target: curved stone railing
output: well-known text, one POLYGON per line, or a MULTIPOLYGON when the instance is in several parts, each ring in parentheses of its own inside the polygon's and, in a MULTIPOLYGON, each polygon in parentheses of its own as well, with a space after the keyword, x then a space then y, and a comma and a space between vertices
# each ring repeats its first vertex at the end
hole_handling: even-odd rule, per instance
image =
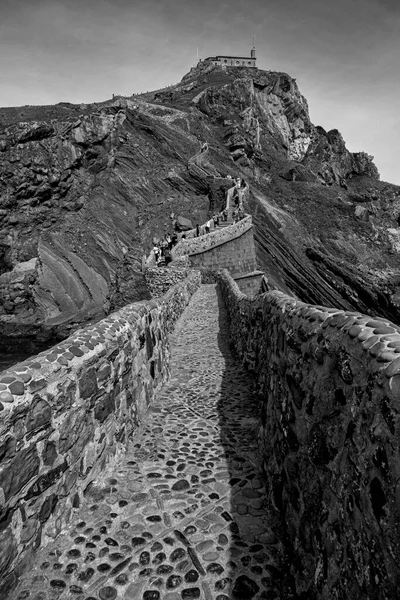
POLYGON ((236 189, 239 197, 238 206, 243 208, 244 204, 248 198, 250 188, 247 182, 244 188, 237 187, 236 184, 227 191, 226 209, 230 216, 236 207, 233 205, 232 198, 236 189))
POLYGON ((201 178, 214 177, 214 175, 210 173, 203 167, 202 161, 209 153, 208 145, 205 149, 201 148, 197 153, 188 160, 188 170, 194 175, 201 178))
POLYGON ((74 510, 82 502, 84 490, 109 460, 114 459, 124 448, 129 436, 137 429, 157 389, 169 375, 169 347, 167 335, 200 284, 200 273, 192 270, 186 279, 177 284, 159 299, 129 305, 96 324, 76 332, 71 337, 52 348, 15 366, 0 376, 0 510, 1 532, 0 561, 0 597, 5 598, 16 582, 17 574, 23 569, 25 558, 30 551, 57 535, 73 516, 74 510))
POLYGON ((220 176, 217 170, 208 162, 208 168, 203 164, 203 160, 208 156, 209 152, 208 145, 205 149, 201 148, 197 153, 188 160, 188 170, 190 174, 201 179, 212 179, 214 183, 220 180, 226 180, 227 178, 220 176))
POLYGON ((211 231, 208 234, 193 238, 182 240, 173 250, 172 254, 174 258, 185 255, 193 255, 205 252, 215 247, 235 239, 239 237, 252 228, 252 217, 248 215, 240 221, 229 226, 211 231))
MULTIPOLYGON (((185 231, 179 234, 180 239, 175 247, 172 248, 171 255, 173 259, 190 254, 197 254, 211 248, 236 238, 244 233, 251 228, 243 224, 251 217, 248 215, 238 223, 231 224, 224 228, 225 233, 220 229, 211 230, 209 234, 197 236, 197 229, 195 228, 185 231), (193 248, 197 249, 202 248, 204 249, 192 251, 193 248), (213 237, 207 239, 211 233, 213 237), (241 228, 236 226, 242 224, 241 228), (193 240, 193 242, 188 242, 188 240, 193 240), (184 234, 184 240, 181 239, 184 234)), ((235 183, 227 192, 226 209, 228 213, 228 221, 231 222, 234 209, 232 205, 232 196, 237 187, 235 183)), ((142 264, 142 271, 156 266, 156 262, 153 248, 147 257, 143 257, 142 264)), ((242 208, 244 203, 248 198, 250 186, 246 183, 244 189, 238 188, 239 198, 239 204, 242 208)), ((200 149, 194 156, 189 159, 189 164, 199 164, 200 158, 208 154, 208 147, 205 149, 200 149)), ((201 227, 204 231, 205 223, 201 227)), ((214 180, 220 178, 214 176, 214 180)))
POLYGON ((267 478, 271 505, 280 515, 292 553, 297 556, 292 571, 297 593, 320 599, 329 597, 370 598, 397 598, 400 576, 400 533, 399 528, 400 506, 400 328, 384 319, 303 303, 274 290, 251 300, 241 292, 226 271, 220 277, 223 297, 230 317, 231 340, 242 362, 255 374, 258 390, 263 399, 259 431, 260 455, 267 478))
MULTIPOLYGON (((180 240, 171 251, 171 255, 174 260, 182 256, 190 254, 196 254, 205 250, 200 248, 206 247, 211 248, 234 239, 252 227, 243 224, 248 223, 248 219, 252 220, 250 215, 246 215, 246 217, 240 221, 227 226, 223 228, 211 229, 210 233, 199 236, 197 236, 197 229, 195 228, 183 232, 179 234, 180 240), (196 248, 199 250, 192 252, 187 252, 186 250, 196 248), (182 240, 183 235, 186 237, 182 240), (213 236, 208 240, 210 235, 213 236), (238 227, 241 223, 242 225, 238 227)), ((156 266, 154 251, 151 250, 148 257, 143 257, 142 264, 142 271, 156 266)), ((200 227, 204 230, 205 224, 200 227)))

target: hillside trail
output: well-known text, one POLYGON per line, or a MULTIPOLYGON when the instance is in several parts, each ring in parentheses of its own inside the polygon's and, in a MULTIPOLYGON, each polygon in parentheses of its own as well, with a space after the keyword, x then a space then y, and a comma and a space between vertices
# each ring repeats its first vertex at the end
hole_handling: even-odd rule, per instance
POLYGON ((226 311, 215 284, 201 286, 182 315, 171 338, 171 377, 158 393, 139 435, 134 436, 125 454, 116 465, 110 467, 86 490, 86 502, 78 509, 69 529, 35 555, 34 561, 12 596, 12 600, 61 600, 73 598, 79 600, 187 600, 200 598, 208 600, 292 598, 287 564, 279 534, 279 519, 266 506, 266 489, 258 471, 257 444, 258 399, 252 392, 252 378, 231 355, 226 311))

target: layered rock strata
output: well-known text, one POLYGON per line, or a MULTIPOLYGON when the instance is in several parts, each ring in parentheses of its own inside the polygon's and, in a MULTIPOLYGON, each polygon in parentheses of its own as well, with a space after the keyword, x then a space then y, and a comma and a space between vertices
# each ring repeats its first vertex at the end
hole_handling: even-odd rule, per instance
POLYGON ((400 289, 400 276, 398 271, 400 194, 397 187, 381 182, 370 155, 348 151, 338 130, 327 131, 311 122, 307 104, 294 79, 287 74, 255 69, 218 68, 199 64, 178 85, 141 96, 88 105, 59 104, 55 106, 0 109, 0 349, 8 352, 19 343, 20 349, 63 339, 81 325, 97 320, 126 303, 150 297, 141 269, 143 254, 147 254, 155 237, 161 239, 179 221, 185 227, 206 221, 210 212, 224 208, 233 177, 244 178, 250 191, 244 200, 258 230, 256 241, 258 262, 276 289, 295 294, 304 301, 360 310, 398 320, 400 289))

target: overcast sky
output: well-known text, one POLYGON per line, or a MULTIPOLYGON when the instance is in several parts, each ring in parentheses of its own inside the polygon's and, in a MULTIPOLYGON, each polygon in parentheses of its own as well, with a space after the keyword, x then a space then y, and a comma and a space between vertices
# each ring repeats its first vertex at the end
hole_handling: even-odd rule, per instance
POLYGON ((196 62, 196 47, 202 58, 214 54, 248 54, 255 35, 259 69, 285 71, 296 78, 301 92, 308 99, 312 123, 328 129, 339 128, 350 151, 365 151, 373 155, 383 180, 400 184, 400 115, 399 111, 400 73, 400 0, 225 0, 88 0, 0 0, 0 106, 32 104, 49 104, 65 101, 77 103, 100 101, 111 97, 112 93, 128 94, 155 89, 178 82, 196 62))

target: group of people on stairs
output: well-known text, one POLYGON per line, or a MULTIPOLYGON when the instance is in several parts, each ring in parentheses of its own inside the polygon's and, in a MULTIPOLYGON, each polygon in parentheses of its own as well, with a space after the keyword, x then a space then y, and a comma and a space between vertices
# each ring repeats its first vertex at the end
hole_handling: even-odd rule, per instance
POLYGON ((164 239, 154 245, 153 250, 155 259, 157 266, 167 266, 172 260, 171 252, 173 247, 177 244, 178 240, 178 235, 174 232, 172 235, 168 233, 165 235, 164 239))
MULTIPOLYGON (((225 208, 219 212, 215 212, 203 225, 196 224, 196 231, 195 236, 199 237, 206 234, 220 226, 238 222, 246 216, 243 205, 243 197, 242 192, 247 186, 246 181, 240 177, 233 178, 229 173, 226 178, 232 180, 232 188, 228 189, 227 203, 225 208)), ((167 266, 172 260, 171 252, 173 247, 177 242, 186 238, 186 234, 181 234, 179 241, 178 236, 175 232, 172 234, 165 234, 164 239, 154 244, 153 251, 157 266, 167 266)), ((201 147, 199 154, 205 153, 208 149, 208 143, 204 142, 201 147)))

